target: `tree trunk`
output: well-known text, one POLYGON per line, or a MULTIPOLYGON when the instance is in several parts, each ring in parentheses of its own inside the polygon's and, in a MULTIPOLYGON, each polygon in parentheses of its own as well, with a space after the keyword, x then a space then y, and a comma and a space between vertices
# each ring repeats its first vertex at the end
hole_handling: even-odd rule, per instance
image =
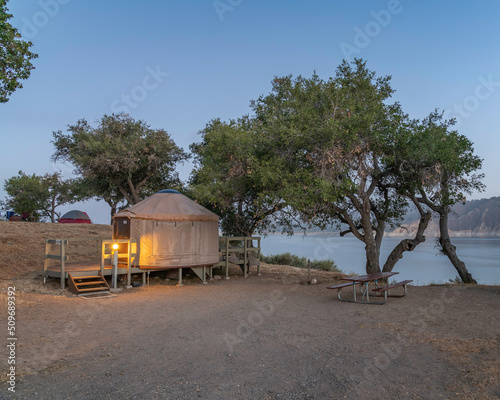
POLYGON ((380 264, 379 260, 380 254, 380 248, 376 242, 373 238, 371 234, 365 232, 366 239, 365 241, 366 247, 365 245, 366 259, 366 273, 369 274, 376 273, 380 272, 380 264))
POLYGON ((113 223, 113 217, 116 213, 116 206, 114 205, 109 205, 111 206, 111 210, 110 217, 111 215, 110 221, 111 226, 113 223))
POLYGON ((450 237, 448 231, 448 217, 449 213, 447 209, 440 209, 439 211, 440 219, 439 223, 440 231, 440 235, 439 242, 441 246, 443 252, 449 259, 457 271, 461 279, 464 283, 477 284, 477 283, 472 276, 468 271, 464 262, 460 260, 456 253, 456 247, 452 245, 450 237))
POLYGON ((429 211, 421 216, 417 232, 414 239, 404 239, 393 249, 391 253, 388 257, 385 263, 383 268, 383 272, 392 272, 395 265, 403 256, 405 251, 413 251, 420 243, 425 242, 426 238, 424 235, 424 233, 431 219, 431 212, 429 211))
POLYGON ((117 204, 116 204, 109 198, 104 198, 104 199, 108 205, 109 205, 111 209, 110 216, 111 216, 110 223, 112 226, 113 222, 113 216, 116 214, 117 204))
POLYGON ((55 198, 52 198, 51 207, 51 222, 53 223, 57 222, 55 220, 55 198))

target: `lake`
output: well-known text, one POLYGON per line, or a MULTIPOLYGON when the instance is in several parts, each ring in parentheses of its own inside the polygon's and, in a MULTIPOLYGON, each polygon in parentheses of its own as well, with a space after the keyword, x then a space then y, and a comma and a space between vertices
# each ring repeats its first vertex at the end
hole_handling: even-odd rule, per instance
MULTIPOLYGON (((354 237, 340 237, 336 235, 314 235, 295 235, 291 237, 284 235, 270 235, 261 240, 262 254, 268 255, 289 252, 296 255, 312 259, 333 259, 341 271, 349 273, 365 274, 365 259, 364 244, 354 237)), ((437 247, 435 238, 427 238, 426 242, 420 244, 414 251, 405 253, 403 258, 396 264, 394 271, 399 273, 397 280, 413 279, 413 285, 426 285, 432 283, 446 283, 459 275, 446 256, 440 255, 437 247)), ((494 285, 500 285, 500 238, 452 238, 452 242, 457 248, 457 254, 465 263, 473 278, 481 284, 494 285)), ((395 245, 402 239, 386 237, 383 241, 381 252, 381 264, 383 264, 395 245)))

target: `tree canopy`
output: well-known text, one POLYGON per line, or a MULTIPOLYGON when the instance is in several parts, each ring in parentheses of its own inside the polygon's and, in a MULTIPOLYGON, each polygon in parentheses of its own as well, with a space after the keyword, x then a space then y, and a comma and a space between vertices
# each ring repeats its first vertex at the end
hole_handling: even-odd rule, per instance
POLYGON ((9 99, 10 95, 17 89, 22 87, 21 81, 27 79, 30 75, 31 71, 34 67, 30 60, 37 58, 37 54, 33 53, 29 50, 32 45, 30 41, 23 41, 18 31, 8 21, 13 17, 8 12, 7 5, 7 0, 0 0, 0 103, 6 103, 9 99))
POLYGON ((272 93, 260 98, 253 104, 257 119, 263 122, 268 137, 273 137, 282 149, 281 156, 289 159, 286 165, 292 165, 296 168, 284 172, 290 175, 286 198, 311 225, 342 224, 348 228, 342 234, 350 233, 365 243, 367 262, 366 268, 368 273, 380 271, 380 247, 386 227, 397 224, 403 215, 408 201, 388 184, 393 174, 389 160, 394 153, 395 139, 406 132, 406 117, 397 103, 386 104, 393 91, 390 85, 390 77, 378 77, 366 68, 365 62, 357 60, 351 64, 344 62, 338 67, 335 77, 323 82, 316 74, 309 78, 299 77, 295 79, 291 77, 275 78, 272 93))
POLYGON ((276 230, 278 220, 283 228, 290 226, 286 211, 286 204, 280 196, 280 188, 284 185, 275 173, 274 157, 273 152, 256 121, 248 117, 244 117, 225 123, 217 119, 210 121, 200 133, 203 141, 191 145, 191 150, 194 156, 195 165, 190 184, 192 194, 195 198, 220 216, 222 230, 226 235, 251 236, 255 232, 264 233, 276 230))
MULTIPOLYGON (((315 74, 310 78, 288 76, 275 78, 271 92, 252 102, 253 116, 243 119, 249 123, 233 122, 226 124, 218 121, 206 127, 204 144, 192 148, 204 168, 197 169, 194 181, 201 178, 212 191, 214 204, 224 198, 221 186, 231 194, 222 209, 223 216, 235 226, 235 216, 252 225, 258 212, 250 206, 240 207, 241 199, 251 199, 247 204, 281 206, 283 210, 312 226, 338 225, 342 230, 341 235, 351 233, 365 244, 367 274, 381 271, 380 250, 385 231, 400 224, 411 202, 421 213, 420 223, 414 238, 402 239, 382 266, 389 272, 406 251, 411 251, 426 239, 424 234, 433 212, 439 213, 443 221, 441 243, 448 243, 447 224, 442 214, 453 204, 463 199, 463 193, 479 189, 481 176, 473 174, 480 166, 480 159, 473 154, 472 144, 464 137, 448 129, 453 122, 442 121, 435 111, 422 121, 411 120, 397 102, 389 102, 393 93, 390 76, 379 77, 367 68, 365 61, 357 59, 351 63, 345 61, 337 68, 335 76, 324 81, 315 74), (211 142, 215 130, 221 142, 211 142)), ((466 281, 466 274, 459 275, 466 281)))
POLYGON ((122 200, 125 204, 135 204, 151 194, 165 187, 179 188, 181 183, 175 170, 176 164, 187 159, 188 155, 176 145, 167 132, 162 129, 152 129, 146 122, 133 119, 128 114, 120 114, 104 115, 96 127, 92 127, 85 119, 80 120, 74 125, 69 126, 65 135, 61 130, 53 133, 53 143, 55 147, 54 160, 70 162, 75 168, 75 173, 82 177, 84 186, 90 195, 103 199, 112 207, 112 214, 122 200))
POLYGON ((23 171, 19 171, 18 176, 12 177, 5 181, 4 188, 8 195, 5 206, 20 215, 28 212, 28 221, 37 222, 43 218, 47 218, 52 222, 56 222, 56 218, 60 218, 60 213, 56 210, 59 206, 77 201, 79 198, 78 194, 74 191, 75 185, 74 180, 63 180, 58 172, 41 176, 35 174, 31 175, 26 175, 23 171))
POLYGON ((399 144, 395 159, 395 168, 398 172, 398 183, 408 196, 438 215, 440 235, 438 242, 443 254, 447 256, 456 269, 463 282, 471 283, 475 282, 465 265, 459 258, 451 241, 448 231, 448 220, 451 206, 459 202, 465 202, 468 195, 475 191, 481 191, 485 188, 481 181, 484 175, 476 172, 482 167, 482 160, 479 156, 475 155, 472 142, 466 137, 453 130, 455 120, 443 120, 443 114, 436 110, 422 121, 415 121, 411 136, 399 144))

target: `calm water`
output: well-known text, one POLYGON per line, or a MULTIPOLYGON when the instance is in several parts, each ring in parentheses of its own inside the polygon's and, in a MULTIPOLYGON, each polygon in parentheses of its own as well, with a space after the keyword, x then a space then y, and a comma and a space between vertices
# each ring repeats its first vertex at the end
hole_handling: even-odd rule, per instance
MULTIPOLYGON (((279 235, 271 235, 262 239, 262 253, 267 255, 287 252, 312 259, 333 259, 339 268, 346 273, 365 274, 365 262, 364 243, 353 237, 344 237, 324 235, 295 235, 291 237, 279 235)), ((459 275, 446 256, 439 255, 434 238, 427 238, 427 241, 421 244, 412 252, 406 252, 403 258, 396 265, 394 271, 399 272, 398 280, 413 279, 415 285, 425 285, 431 283, 445 283, 459 275)), ((458 255, 465 262, 470 274, 481 284, 500 285, 500 238, 452 238, 452 242, 457 248, 458 255)), ((383 263, 394 247, 402 239, 398 238, 384 238, 381 251, 381 263, 383 263)))

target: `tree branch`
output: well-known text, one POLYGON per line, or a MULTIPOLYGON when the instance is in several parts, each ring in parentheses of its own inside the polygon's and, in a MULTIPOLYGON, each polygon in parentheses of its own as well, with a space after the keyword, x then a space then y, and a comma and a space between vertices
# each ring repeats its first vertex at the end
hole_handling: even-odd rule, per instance
POLYGON ((351 219, 346 210, 343 210, 338 207, 334 205, 333 206, 334 210, 341 216, 342 216, 343 221, 349 225, 351 233, 353 233, 355 237, 364 242, 364 235, 361 234, 357 228, 356 223, 355 225, 352 219, 351 219))

